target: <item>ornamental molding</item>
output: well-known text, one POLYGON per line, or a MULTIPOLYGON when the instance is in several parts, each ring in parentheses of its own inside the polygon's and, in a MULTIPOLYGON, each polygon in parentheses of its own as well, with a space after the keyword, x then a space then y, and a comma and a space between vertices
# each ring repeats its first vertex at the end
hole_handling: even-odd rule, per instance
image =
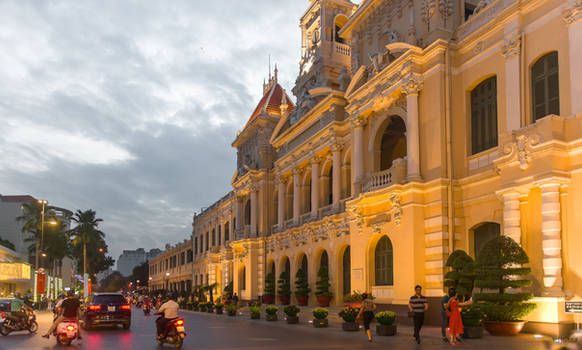
POLYGON ((503 46, 502 44, 501 50, 503 57, 507 60, 519 55, 521 51, 521 34, 519 34, 515 36, 510 38, 505 38, 503 46))
POLYGON ((355 223, 357 228, 358 234, 361 236, 363 232, 364 224, 364 218, 362 212, 360 208, 356 206, 352 206, 347 208, 347 210, 351 216, 351 221, 355 223))
POLYGON ((403 212, 401 204, 401 197, 399 193, 392 192, 389 196, 389 201, 392 206, 392 214, 394 221, 397 226, 400 226, 401 222, 402 214, 403 212))
POLYGON ((563 18, 566 24, 570 26, 576 23, 582 19, 582 0, 574 0, 569 2, 567 7, 564 8, 563 13, 563 18))
POLYGON ((403 93, 407 95, 416 95, 422 90, 423 86, 423 82, 413 77, 410 77, 406 82, 405 81, 401 87, 403 93))
POLYGON ((503 148, 504 156, 497 161, 496 168, 498 174, 501 170, 501 167, 505 164, 510 164, 514 162, 519 163, 519 167, 521 170, 525 170, 529 168, 532 159, 532 155, 535 150, 535 146, 539 144, 541 140, 541 136, 538 134, 523 134, 521 135, 513 135, 513 140, 505 144, 503 148))
POLYGON ((350 120, 350 122, 353 128, 365 127, 368 121, 367 118, 361 115, 359 115, 352 117, 350 120))

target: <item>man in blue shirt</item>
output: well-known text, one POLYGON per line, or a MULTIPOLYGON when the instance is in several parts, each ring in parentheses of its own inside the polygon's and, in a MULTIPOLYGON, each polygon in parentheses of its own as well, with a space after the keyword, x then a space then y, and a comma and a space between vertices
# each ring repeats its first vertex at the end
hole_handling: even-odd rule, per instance
POLYGON ((441 316, 442 320, 441 327, 441 332, 443 340, 443 342, 447 343, 449 342, 447 336, 447 330, 449 323, 449 318, 446 313, 447 309, 446 310, 446 305, 449 301, 451 297, 455 295, 455 289, 453 288, 449 288, 448 293, 449 294, 444 295, 441 300, 441 316))

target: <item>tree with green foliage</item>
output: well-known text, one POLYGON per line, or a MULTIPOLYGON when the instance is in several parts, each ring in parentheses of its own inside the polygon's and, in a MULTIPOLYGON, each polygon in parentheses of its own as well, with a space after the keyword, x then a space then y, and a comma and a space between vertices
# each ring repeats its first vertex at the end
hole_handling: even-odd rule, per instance
POLYGON ((105 234, 98 229, 98 224, 104 220, 96 217, 96 212, 90 209, 85 211, 77 210, 71 219, 77 225, 70 231, 73 245, 73 255, 82 265, 83 273, 94 274, 104 270, 113 265, 113 259, 106 257, 107 250, 107 246, 104 239, 105 234))
POLYGON ((446 266, 451 268, 451 270, 445 274, 444 286, 450 288, 455 288, 461 302, 470 298, 474 287, 475 271, 474 261, 464 250, 456 250, 447 258, 446 266))
POLYGON ((333 295, 332 294, 329 289, 330 289, 331 285, 329 281, 329 275, 328 270, 326 266, 321 266, 318 272, 318 280, 316 283, 316 290, 315 295, 317 296, 321 296, 330 297, 333 295))
POLYGON ((228 298, 232 297, 233 293, 233 281, 231 281, 225 286, 223 291, 226 298, 228 298))
POLYGON ((289 281, 289 276, 288 272, 284 271, 280 274, 278 282, 278 295, 281 296, 290 296, 291 294, 291 287, 289 281))
POLYGON ((486 290, 475 294, 474 299, 486 319, 490 321, 518 321, 533 311, 537 304, 526 302, 534 297, 532 293, 520 291, 517 289, 531 286, 532 281, 522 277, 530 273, 531 269, 522 265, 529 263, 529 258, 523 249, 513 240, 506 236, 499 236, 485 243, 476 260, 476 274, 475 287, 486 290), (492 290, 496 292, 488 292, 492 290))
POLYGON ((117 292, 125 289, 129 280, 125 277, 120 273, 120 272, 116 271, 111 274, 102 280, 99 285, 99 290, 105 292, 117 292))
POLYGON ((306 296, 312 291, 309 287, 306 274, 304 270, 300 268, 297 272, 295 278, 296 276, 295 285, 295 295, 298 296, 306 296))
POLYGON ((268 296, 274 296, 275 294, 275 278, 272 272, 266 275, 265 282, 264 294, 268 296))
POLYGON ((16 222, 22 223, 21 233, 26 236, 24 242, 33 243, 29 247, 29 252, 34 252, 35 258, 35 267, 39 267, 39 254, 42 231, 42 204, 36 200, 28 203, 23 203, 21 207, 22 214, 16 218, 16 222))

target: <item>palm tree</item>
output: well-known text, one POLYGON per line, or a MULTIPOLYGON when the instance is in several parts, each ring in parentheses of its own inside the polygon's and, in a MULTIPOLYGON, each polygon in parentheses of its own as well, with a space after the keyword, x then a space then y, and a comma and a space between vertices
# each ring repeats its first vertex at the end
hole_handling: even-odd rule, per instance
POLYGON ((87 244, 97 244, 104 240, 104 233, 97 229, 99 222, 104 221, 101 219, 96 217, 96 212, 91 209, 85 211, 77 210, 74 214, 71 220, 77 224, 77 226, 71 230, 72 244, 76 246, 82 245, 83 249, 83 278, 87 272, 87 258, 86 260, 87 252, 86 248, 87 244))
MULTIPOLYGON (((22 204, 22 215, 16 218, 17 221, 23 223, 21 231, 24 234, 32 234, 32 237, 26 237, 25 242, 35 242, 35 266, 38 270, 39 264, 39 250, 42 228, 42 205, 36 201, 22 204)), ((29 251, 33 250, 31 245, 29 251)))

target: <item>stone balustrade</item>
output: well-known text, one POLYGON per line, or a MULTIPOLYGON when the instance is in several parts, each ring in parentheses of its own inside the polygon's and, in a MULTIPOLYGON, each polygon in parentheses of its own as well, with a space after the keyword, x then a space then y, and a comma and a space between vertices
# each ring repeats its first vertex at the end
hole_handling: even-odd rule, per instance
POLYGON ((369 175, 367 180, 364 185, 364 192, 369 192, 381 188, 389 186, 393 184, 400 184, 404 182, 406 178, 406 172, 407 168, 405 159, 400 158, 393 161, 392 167, 386 170, 380 171, 369 175))

